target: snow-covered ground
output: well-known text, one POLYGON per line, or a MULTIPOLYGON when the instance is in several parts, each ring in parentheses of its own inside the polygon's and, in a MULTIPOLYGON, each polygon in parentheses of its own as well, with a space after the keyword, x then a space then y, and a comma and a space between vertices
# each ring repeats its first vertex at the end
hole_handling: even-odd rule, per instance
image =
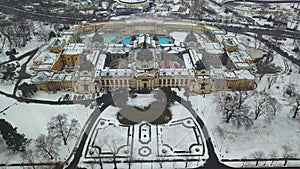
MULTIPOLYGON (((33 140, 29 148, 34 150, 34 140, 41 134, 47 135, 47 124, 53 116, 64 113, 67 114, 67 118, 70 120, 73 119, 77 119, 81 127, 83 127, 87 119, 93 110, 88 107, 81 105, 60 105, 62 106, 54 105, 30 104, 22 103, 18 103, 16 100, 8 98, 4 96, 0 95, 1 104, 0 105, 0 111, 10 106, 10 108, 5 111, 5 115, 0 114, 0 118, 3 118, 13 125, 13 127, 17 127, 17 131, 20 133, 24 133, 26 137, 33 140)), ((13 153, 7 150, 6 151, 0 151, 0 163, 17 163, 22 162, 22 158, 17 154, 12 155, 8 156, 7 153, 13 153)), ((68 157, 70 153, 69 150, 72 150, 77 139, 70 140, 70 141, 68 146, 60 146, 59 159, 56 160, 62 160, 68 157)), ((2 150, 4 149, 5 143, 1 144, 2 150)))
MULTIPOLYGON (((248 129, 244 128, 237 128, 230 123, 230 124, 225 123, 222 118, 222 114, 216 110, 217 105, 214 93, 203 96, 204 95, 195 95, 187 97, 183 95, 183 91, 177 91, 177 93, 186 99, 190 100, 194 108, 197 112, 199 116, 203 119, 209 130, 210 135, 214 141, 213 142, 215 146, 215 150, 220 159, 239 159, 244 158, 253 159, 253 153, 260 151, 264 153, 263 158, 272 158, 272 153, 276 152, 278 158, 283 158, 284 154, 283 146, 286 146, 292 148, 290 154, 295 154, 295 158, 300 158, 300 145, 299 141, 300 133, 300 121, 299 117, 293 120, 291 111, 293 104, 292 99, 286 96, 283 97, 283 93, 287 86, 291 85, 295 86, 296 93, 300 91, 300 74, 298 74, 299 68, 288 62, 289 67, 294 70, 291 75, 279 75, 275 84, 269 89, 266 87, 268 83, 267 80, 269 76, 267 75, 263 77, 261 81, 257 80, 258 84, 257 90, 261 91, 265 89, 270 95, 278 100, 280 108, 272 120, 268 120, 263 117, 261 117, 254 121, 254 125, 248 129)), ((280 56, 277 56, 273 62, 277 65, 284 66, 280 56)), ((226 163, 229 165, 240 167, 244 164, 242 163, 226 163)), ((276 162, 273 165, 283 166, 284 161, 276 162)), ((288 162, 287 165, 297 165, 297 162, 288 162)), ((254 166, 256 163, 248 164, 254 166)), ((275 75, 270 75, 271 77, 275 75)))
MULTIPOLYGON (((101 147, 101 153, 102 161, 112 161, 113 159, 110 153, 115 151, 119 159, 128 160, 130 157, 132 161, 141 160, 145 160, 145 163, 134 162, 130 164, 126 163, 117 163, 118 168, 128 168, 128 164, 133 168, 148 168, 146 167, 161 168, 184 168, 186 164, 188 168, 194 168, 203 165, 201 160, 207 158, 207 152, 203 146, 205 146, 203 135, 199 126, 195 123, 195 119, 191 115, 183 106, 178 103, 176 103, 169 108, 173 115, 171 121, 163 125, 152 125, 146 122, 142 122, 135 125, 121 125, 117 119, 117 114, 120 110, 120 108, 109 106, 100 116, 93 128, 92 134, 90 134, 82 155, 83 157, 80 166, 91 168, 92 164, 86 164, 86 162, 94 162, 96 166, 98 158, 97 152, 97 147, 101 147), (169 160, 174 160, 176 161, 165 162, 169 160), (132 153, 132 157, 127 156, 132 153), (158 162, 153 162, 153 160, 158 160, 158 162), (173 136, 175 132, 177 136, 173 136)), ((137 97, 128 101, 127 104, 133 106, 146 107, 154 101, 146 95, 138 95, 137 97)), ((113 164, 103 163, 104 167, 113 167, 113 164)), ((154 96, 150 94, 149 96, 154 96)))
POLYGON ((15 86, 16 81, 15 83, 16 79, 15 81, 3 81, 1 78, 0 81, 0 90, 6 93, 11 94, 12 94, 15 86))

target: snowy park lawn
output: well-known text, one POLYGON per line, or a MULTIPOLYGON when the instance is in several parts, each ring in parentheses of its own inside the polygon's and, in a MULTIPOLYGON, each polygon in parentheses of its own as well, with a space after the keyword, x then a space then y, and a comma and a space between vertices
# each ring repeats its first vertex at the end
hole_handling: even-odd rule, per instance
MULTIPOLYGON (((203 163, 208 157, 203 136, 200 128, 191 115, 183 106, 176 102, 169 108, 172 113, 172 119, 167 124, 159 125, 152 125, 144 121, 134 125, 128 125, 120 124, 117 118, 117 114, 120 110, 120 108, 109 106, 99 117, 93 127, 92 134, 90 134, 82 156, 84 156, 79 166, 92 167, 85 163, 93 162, 97 165, 98 156, 97 151, 97 147, 101 147, 102 153, 101 152, 102 161, 112 161, 113 159, 112 153, 115 151, 117 155, 117 160, 127 160, 131 157, 131 160, 144 160, 149 162, 141 164, 137 162, 132 164, 118 163, 118 168, 128 168, 128 164, 133 168, 138 168, 150 166, 154 168, 159 168, 161 164, 165 168, 183 167, 186 165, 190 168, 192 168, 203 165, 203 163), (165 161, 174 160, 170 163, 166 162, 153 162, 153 160, 165 161), (177 136, 173 136, 175 132, 177 136), (128 156, 132 153, 132 157, 128 156), (177 161, 175 160, 183 160, 185 161, 177 161)), ((131 106, 145 107, 151 104, 155 99, 151 98, 152 94, 148 95, 138 94, 136 98, 129 98, 127 104, 131 106)), ((103 165, 112 167, 113 164, 104 163, 103 165)))
MULTIPOLYGON (((278 100, 280 109, 272 119, 268 120, 262 116, 255 120, 253 125, 248 130, 245 127, 237 128, 230 123, 226 124, 222 118, 222 113, 217 111, 216 94, 216 93, 209 94, 204 96, 202 95, 189 96, 188 100, 190 100, 194 108, 198 114, 204 121, 207 126, 215 148, 216 154, 222 159, 239 159, 243 158, 248 159, 255 159, 253 154, 256 152, 263 152, 263 158, 284 158, 284 152, 283 147, 288 147, 292 150, 288 154, 293 154, 295 158, 300 158, 300 144, 299 140, 300 136, 300 121, 299 117, 293 120, 291 111, 293 104, 292 99, 287 96, 283 96, 283 93, 287 86, 292 84, 296 87, 296 92, 299 91, 300 78, 300 74, 298 74, 298 68, 288 63, 290 67, 295 71, 290 75, 280 75, 278 76, 275 84, 268 90, 267 83, 268 75, 264 76, 261 81, 257 80, 258 84, 257 90, 261 91, 265 89, 267 93, 278 100)), ((179 91, 175 91, 183 98, 187 99, 187 97, 183 95, 184 90, 179 91)), ((229 165, 239 167, 243 164, 227 163, 229 165)), ((280 162, 276 165, 282 166, 283 162, 280 162)), ((282 64, 277 59, 276 64, 282 64)), ((288 162, 287 165, 293 165, 292 162, 288 162)))
POLYGON ((14 81, 4 81, 0 79, 0 90, 3 92, 10 94, 12 94, 15 86, 16 80, 14 81))
MULTIPOLYGON (((0 118, 3 118, 7 121, 12 124, 13 127, 17 127, 17 131, 20 133, 24 133, 27 138, 32 139, 32 143, 30 144, 29 149, 34 149, 34 140, 41 134, 47 135, 47 124, 53 116, 64 113, 67 114, 67 118, 70 120, 73 119, 77 119, 80 124, 80 127, 83 127, 87 119, 93 110, 88 107, 87 108, 82 105, 49 105, 35 104, 17 103, 17 101, 13 99, 8 98, 4 96, 0 95, 1 104, 0 105, 0 111, 10 106, 12 107, 5 111, 5 115, 0 114, 0 118)), ((9 151, 0 151, 0 163, 19 163, 23 159, 17 157, 19 155, 15 154, 10 156, 6 156, 9 151), (12 158, 16 157, 18 158, 12 158)), ((62 145, 60 148, 59 157, 60 158, 56 160, 67 158, 69 155, 69 149, 71 152, 77 139, 74 139, 67 143, 70 145, 66 146, 62 145)), ((3 142, 2 147, 3 149, 3 144, 6 145, 3 142)))

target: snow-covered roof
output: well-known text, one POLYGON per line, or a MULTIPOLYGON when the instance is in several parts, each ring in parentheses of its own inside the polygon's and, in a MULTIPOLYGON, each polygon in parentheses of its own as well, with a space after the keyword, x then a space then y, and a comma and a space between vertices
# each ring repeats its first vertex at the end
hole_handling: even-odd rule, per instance
POLYGON ((97 70, 103 69, 105 65, 105 61, 107 56, 104 54, 100 54, 96 67, 96 71, 97 70))
POLYGON ((52 48, 56 48, 60 47, 66 42, 64 38, 55 38, 55 39, 51 45, 52 48))
POLYGON ((31 82, 33 83, 37 83, 44 82, 48 81, 50 78, 50 77, 55 73, 46 71, 43 71, 39 72, 31 78, 31 82))
POLYGON ((73 77, 73 75, 71 74, 66 74, 66 77, 65 75, 64 81, 69 81, 67 82, 72 81, 73 77))
POLYGON ((66 31, 62 32, 62 35, 74 35, 75 34, 74 31, 66 31))
POLYGON ((193 69, 193 65, 188 53, 184 53, 186 54, 183 54, 183 58, 185 63, 185 67, 188 69, 193 69))
POLYGON ((226 79, 237 79, 237 75, 233 72, 235 71, 225 71, 227 72, 223 72, 223 76, 224 75, 226 79))
POLYGON ((87 55, 86 58, 87 60, 91 62, 94 66, 96 65, 99 57, 100 51, 101 50, 94 50, 92 53, 87 55))
POLYGON ((240 71, 235 71, 235 73, 238 78, 239 79, 254 80, 255 80, 255 76, 250 73, 250 71, 246 70, 238 70, 240 71))
POLYGON ((178 5, 174 5, 172 9, 171 8, 171 12, 179 12, 179 10, 181 7, 181 5, 179 3, 178 5))
POLYGON ((115 44, 111 45, 113 44, 109 45, 109 46, 106 52, 113 54, 127 54, 125 53, 130 52, 131 48, 131 45, 115 44))
POLYGON ((212 30, 210 31, 214 33, 212 34, 219 35, 226 35, 226 32, 223 30, 212 30))
POLYGON ((223 38, 222 42, 225 43, 226 46, 233 46, 231 47, 237 46, 237 44, 232 38, 228 37, 224 38, 223 38))
POLYGON ((185 76, 189 75, 189 70, 187 69, 160 69, 159 72, 159 76, 185 76))
POLYGON ((86 46, 82 43, 73 43, 68 45, 67 44, 64 48, 64 50, 63 54, 66 55, 77 55, 82 54, 85 47, 86 46))
POLYGON ((239 50, 238 51, 232 52, 227 52, 227 54, 230 59, 233 63, 241 63, 246 62, 252 60, 251 56, 245 51, 239 50))
POLYGON ((95 72, 102 77, 115 76, 127 77, 131 76, 131 70, 129 69, 103 69, 100 71, 95 72))
POLYGON ((222 80, 226 77, 222 74, 224 73, 224 69, 221 67, 222 68, 211 67, 211 69, 210 73, 211 77, 215 79, 220 79, 222 80))
POLYGON ((222 45, 219 43, 204 43, 203 46, 204 50, 205 48, 206 53, 211 54, 223 54, 224 52, 223 45, 222 45))
POLYGON ((199 61, 203 60, 202 59, 202 54, 201 53, 197 53, 196 50, 192 49, 190 49, 189 52, 189 54, 191 58, 194 65, 199 61))
POLYGON ((48 70, 52 67, 59 57, 60 54, 56 53, 52 53, 47 50, 42 51, 39 55, 38 55, 34 61, 35 63, 36 61, 37 65, 32 67, 36 70, 48 70))
POLYGON ((51 81, 62 81, 64 79, 65 75, 64 73, 54 73, 53 76, 52 76, 48 79, 51 81))
POLYGON ((238 80, 236 79, 243 80, 253 80, 256 78, 249 72, 251 71, 245 70, 239 70, 237 71, 225 71, 223 74, 226 79, 231 80, 229 79, 233 79, 238 80))

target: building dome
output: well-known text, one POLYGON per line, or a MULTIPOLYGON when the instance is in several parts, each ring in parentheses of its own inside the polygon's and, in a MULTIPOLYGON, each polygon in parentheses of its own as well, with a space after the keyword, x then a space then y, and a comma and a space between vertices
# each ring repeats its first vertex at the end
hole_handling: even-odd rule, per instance
POLYGON ((102 38, 102 34, 101 36, 97 31, 93 36, 91 42, 94 43, 98 42, 99 43, 103 43, 104 41, 103 36, 102 38))
POLYGON ((90 61, 85 58, 87 57, 83 57, 82 63, 79 65, 79 71, 93 71, 94 67, 93 63, 90 61))
POLYGON ((154 59, 153 56, 152 50, 151 52, 149 49, 145 49, 143 50, 142 50, 138 52, 137 53, 136 59, 140 61, 150 61, 154 59))
POLYGON ((197 38, 193 32, 192 30, 186 37, 185 40, 185 42, 197 42, 197 38))

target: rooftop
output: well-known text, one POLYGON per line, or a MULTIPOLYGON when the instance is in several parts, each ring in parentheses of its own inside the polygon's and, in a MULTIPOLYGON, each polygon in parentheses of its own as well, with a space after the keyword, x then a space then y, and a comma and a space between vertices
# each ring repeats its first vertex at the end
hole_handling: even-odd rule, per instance
POLYGON ((83 53, 85 46, 83 43, 74 43, 67 45, 64 47, 64 51, 63 54, 66 55, 78 55, 83 53))
POLYGON ((223 45, 222 45, 219 43, 204 43, 203 46, 204 50, 205 48, 206 53, 213 54, 223 54, 224 52, 223 45))

